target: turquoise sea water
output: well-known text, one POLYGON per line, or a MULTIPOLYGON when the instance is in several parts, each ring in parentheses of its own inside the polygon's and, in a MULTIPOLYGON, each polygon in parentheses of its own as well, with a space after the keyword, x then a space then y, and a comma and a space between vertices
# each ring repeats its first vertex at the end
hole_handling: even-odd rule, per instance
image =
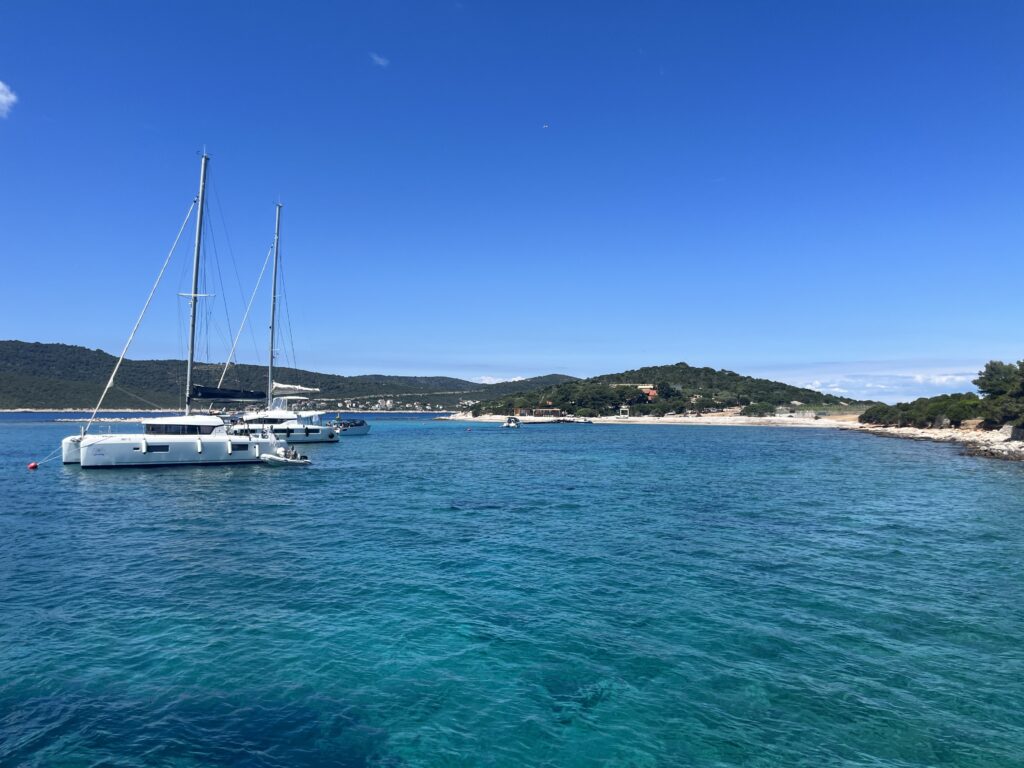
POLYGON ((70 429, 39 416, 0 416, 0 765, 477 766, 1013 766, 1024 762, 1024 465, 958 456, 956 448, 821 430, 651 426, 529 426, 517 431, 408 418, 375 420, 371 435, 307 449, 316 462, 310 469, 228 468, 86 471, 51 462, 31 474, 24 465, 47 454, 70 429))

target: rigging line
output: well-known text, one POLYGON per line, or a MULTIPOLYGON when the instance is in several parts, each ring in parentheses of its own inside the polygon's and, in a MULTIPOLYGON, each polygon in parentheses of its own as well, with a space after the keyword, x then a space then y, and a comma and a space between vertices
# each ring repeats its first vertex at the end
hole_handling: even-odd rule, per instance
MULTIPOLYGON (((224 310, 226 325, 226 329, 227 336, 223 339, 229 347, 232 335, 231 323, 226 294, 219 257, 219 252, 215 250, 217 259, 216 264, 216 274, 222 298, 222 303, 224 310)), ((224 335, 218 327, 218 336, 224 335)))
POLYGON ((285 277, 284 273, 283 260, 281 260, 280 267, 282 302, 284 306, 291 350, 291 361, 293 370, 298 368, 294 344, 292 325, 290 317, 290 308, 287 293, 285 277))
POLYGON ((177 359, 179 363, 175 368, 175 385, 178 391, 179 410, 184 410, 184 400, 181 394, 184 390, 187 365, 187 358, 185 337, 187 332, 187 319, 183 312, 182 302, 179 297, 183 296, 190 292, 192 287, 190 282, 191 276, 188 270, 191 261, 182 258, 176 289, 177 294, 174 300, 177 316, 177 330, 178 352, 177 359))
MULTIPOLYGON (((202 336, 204 348, 203 357, 206 361, 210 361, 210 338, 212 334, 212 302, 205 302, 203 306, 202 320, 202 336)), ((205 257, 202 261, 201 293, 207 294, 211 293, 209 275, 209 259, 205 257)), ((204 253, 206 253, 207 240, 213 241, 215 246, 215 239, 210 232, 211 228, 207 227, 204 231, 204 253)), ((207 222, 211 220, 209 213, 209 204, 207 201, 205 213, 207 217, 207 222)), ((199 301, 196 296, 193 301, 199 301)))
MULTIPOLYGON (((205 341, 206 335, 204 331, 206 305, 200 306, 198 296, 194 296, 189 300, 196 303, 195 310, 195 330, 194 339, 195 359, 201 359, 205 356, 201 347, 205 341)), ((199 279, 197 283, 198 293, 204 295, 208 293, 205 282, 205 260, 200 262, 199 279)), ((207 229, 204 225, 203 239, 201 247, 201 253, 206 253, 207 229)), ((191 393, 186 393, 186 402, 191 393)))
MULTIPOLYGON (((218 190, 216 183, 212 183, 211 187, 222 225, 232 267, 236 279, 236 283, 241 301, 245 302, 245 294, 231 240, 218 190)), ((259 353, 253 329, 250 325, 250 334, 257 363, 259 362, 259 353)), ((235 343, 231 346, 233 351, 239 340, 236 335, 235 343)), ((230 320, 229 322, 229 336, 230 334, 230 320)), ((224 298, 226 303, 226 290, 224 298)))
POLYGON ((249 325, 249 332, 250 338, 252 342, 255 362, 259 366, 261 362, 261 353, 258 348, 257 342, 256 341, 255 332, 252 325, 249 325))
MULTIPOLYGON (((253 346, 254 358, 258 366, 261 360, 261 354, 259 350, 259 347, 256 341, 255 331, 252 325, 249 325, 249 335, 253 346)), ((268 260, 273 248, 273 244, 268 251, 268 260)), ((265 260, 264 269, 266 268, 266 262, 265 260)), ((261 270, 261 277, 263 273, 261 270)), ((252 299, 250 299, 251 304, 252 299)))
MULTIPOLYGON (((176 315, 176 327, 178 347, 177 352, 176 363, 180 363, 184 359, 183 352, 182 320, 181 307, 181 301, 175 301, 176 315)), ((174 373, 175 389, 180 392, 182 388, 181 374, 180 365, 174 365, 173 368, 174 373)))
MULTIPOLYGON (((230 341, 232 336, 231 323, 225 287, 222 274, 220 254, 216 239, 215 231, 213 227, 210 228, 211 240, 216 268, 216 276, 224 309, 226 324, 226 338, 220 328, 216 328, 218 335, 226 346, 230 346, 230 341)), ((220 225, 226 230, 226 226, 221 215, 220 225)), ((213 222, 214 217, 210 216, 210 221, 213 222)), ((211 331, 215 328, 211 324, 211 331)), ((211 320, 212 318, 212 308, 211 310, 211 320)))
POLYGON ((250 298, 234 341, 229 354, 219 381, 217 387, 221 388, 228 370, 232 362, 237 344, 241 336, 254 301, 273 252, 273 247, 271 246, 267 253, 264 263, 250 298))
MULTIPOLYGON (((176 298, 174 303, 176 311, 177 353, 176 364, 173 368, 174 372, 175 389, 178 393, 179 410, 184 410, 184 405, 181 394, 184 390, 185 378, 185 366, 187 366, 184 337, 186 322, 182 310, 182 302, 176 298)), ((183 277, 179 279, 178 287, 182 288, 183 277)))
POLYGON ((196 199, 191 205, 155 281, 138 318, 126 342, 122 352, 108 381, 84 429, 83 434, 88 432, 105 397, 113 385, 117 373, 125 357, 139 327, 149 307, 158 286, 166 270, 168 265, 196 205, 196 199))
POLYGON ((239 272, 237 267, 237 263, 230 238, 230 234, 227 225, 216 184, 211 185, 211 186, 222 224, 229 254, 235 276, 240 298, 243 302, 245 299, 245 294, 239 272))
POLYGON ((161 406, 146 399, 116 384, 114 388, 131 397, 135 398, 141 402, 151 406, 157 410, 164 410, 163 406, 161 406))
POLYGON ((58 453, 62 450, 62 446, 57 446, 59 447, 55 449, 45 458, 37 462, 37 465, 41 465, 46 463, 57 458, 58 457, 58 453))
MULTIPOLYGON (((203 271, 202 288, 200 292, 206 294, 213 293, 210 289, 210 261, 209 256, 211 244, 215 254, 217 241, 213 236, 213 226, 208 226, 203 229, 203 253, 208 256, 203 261, 203 271)), ((203 304, 203 344, 204 348, 203 359, 210 360, 210 340, 211 318, 213 311, 213 302, 208 301, 203 304)), ((206 205, 206 222, 213 222, 210 213, 210 206, 209 201, 206 205)), ((198 297, 193 301, 199 301, 198 297)))

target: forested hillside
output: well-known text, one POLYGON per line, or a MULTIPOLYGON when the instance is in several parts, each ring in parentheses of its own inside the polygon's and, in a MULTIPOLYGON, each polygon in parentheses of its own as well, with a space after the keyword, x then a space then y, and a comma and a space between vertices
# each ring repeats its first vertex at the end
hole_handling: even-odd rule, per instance
MULTIPOLYGON (((116 363, 116 357, 103 351, 68 345, 0 340, 0 408, 89 408, 94 406, 116 363)), ((384 397, 454 407, 462 400, 477 400, 502 396, 512 387, 517 390, 548 386, 573 377, 556 374, 515 382, 484 385, 457 378, 377 375, 342 376, 288 368, 275 368, 275 380, 283 382, 321 388, 320 397, 326 400, 384 397)), ((114 388, 106 397, 104 408, 181 408, 183 403, 185 362, 181 360, 126 360, 122 365, 114 388)), ((224 386, 262 391, 266 389, 266 367, 251 365, 232 365, 224 386)), ((197 364, 194 374, 194 383, 217 385, 224 364, 197 364)))
POLYGON ((612 414, 622 405, 629 405, 633 413, 660 415, 667 413, 698 412, 740 406, 750 415, 761 415, 795 402, 808 406, 837 407, 857 405, 855 401, 778 382, 741 375, 731 371, 692 367, 684 362, 672 365, 648 367, 573 381, 531 391, 521 391, 480 404, 475 412, 510 413, 517 407, 526 408, 542 406, 554 407, 579 416, 597 416, 612 414), (656 391, 652 394, 637 388, 641 384, 649 386, 656 391))

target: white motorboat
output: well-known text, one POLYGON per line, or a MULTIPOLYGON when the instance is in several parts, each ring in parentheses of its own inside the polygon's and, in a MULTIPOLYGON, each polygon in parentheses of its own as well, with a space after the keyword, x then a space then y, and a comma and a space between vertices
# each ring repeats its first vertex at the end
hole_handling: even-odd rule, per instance
POLYGON ((503 428, 517 429, 521 427, 521 422, 517 417, 511 416, 506 419, 505 423, 500 426, 503 428))
MULTIPOLYGON (((202 156, 199 193, 196 205, 196 234, 193 261, 192 291, 188 296, 190 303, 190 327, 185 389, 185 415, 143 420, 143 434, 89 434, 89 430, 114 380, 169 262, 173 249, 163 267, 92 415, 80 434, 67 437, 62 441, 62 458, 65 464, 80 464, 82 468, 140 467, 260 463, 262 455, 275 452, 283 444, 269 432, 245 435, 230 435, 221 418, 209 414, 199 415, 191 413, 193 400, 258 400, 266 396, 261 392, 248 392, 193 385, 192 379, 196 346, 196 327, 199 275, 208 155, 202 156)), ((191 208, 182 227, 183 231, 191 213, 191 208)))
POLYGON ((230 434, 247 435, 271 432, 277 437, 290 443, 312 443, 337 442, 341 431, 331 423, 323 423, 321 417, 326 414, 320 411, 293 411, 285 407, 287 400, 283 398, 275 398, 270 409, 244 413, 238 422, 229 427, 230 434))
POLYGON ((359 436, 368 434, 370 430, 370 426, 364 419, 337 419, 328 423, 338 432, 339 436, 359 436))

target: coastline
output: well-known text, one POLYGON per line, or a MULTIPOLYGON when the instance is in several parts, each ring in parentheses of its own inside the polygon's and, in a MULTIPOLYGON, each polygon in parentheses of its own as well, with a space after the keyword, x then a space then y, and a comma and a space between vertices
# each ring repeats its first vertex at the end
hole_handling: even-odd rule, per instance
MULTIPOLYGON (((594 417, 589 420, 595 425, 664 425, 754 427, 822 428, 848 428, 851 423, 835 419, 789 416, 755 417, 734 415, 726 416, 668 416, 594 417)), ((502 423, 508 417, 499 415, 483 415, 475 418, 467 412, 453 413, 446 420, 491 423, 502 423)), ((553 419, 527 416, 518 417, 523 424, 553 424, 553 419)))
MULTIPOLYGON (((959 444, 967 455, 1015 461, 1024 461, 1024 441, 1011 439, 1011 430, 1008 426, 998 430, 967 429, 950 427, 942 428, 888 427, 860 423, 852 416, 824 416, 818 419, 795 416, 750 417, 734 416, 597 417, 591 420, 594 425, 657 425, 751 427, 834 429, 866 433, 874 436, 922 441, 953 443, 959 444)), ((452 414, 447 420, 486 423, 502 423, 507 417, 492 415, 474 417, 468 412, 452 414)), ((549 424, 552 420, 532 417, 519 417, 523 424, 549 424)))
POLYGON ((967 455, 1015 461, 1024 461, 1024 441, 1011 439, 1011 429, 1005 426, 997 430, 966 429, 949 427, 924 429, 909 427, 890 427, 858 424, 856 430, 881 437, 937 442, 949 442, 959 444, 967 455))

